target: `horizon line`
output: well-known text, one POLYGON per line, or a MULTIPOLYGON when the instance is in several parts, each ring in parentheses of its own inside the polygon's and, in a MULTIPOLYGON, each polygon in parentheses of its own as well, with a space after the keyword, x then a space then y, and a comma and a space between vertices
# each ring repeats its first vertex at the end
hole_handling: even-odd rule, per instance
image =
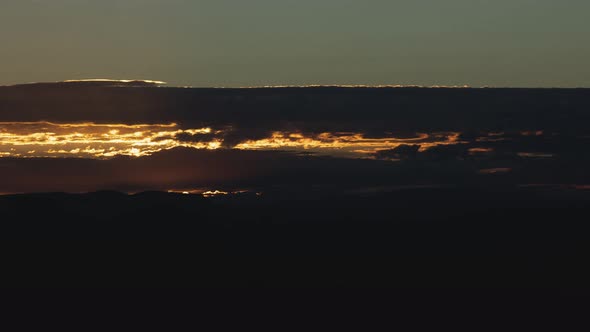
POLYGON ((165 81, 141 79, 116 79, 98 78, 96 79, 79 79, 58 81, 36 82, 30 82, 4 85, 0 85, 0 87, 16 87, 40 85, 57 85, 61 84, 68 85, 88 84, 90 85, 94 83, 98 86, 105 87, 135 87, 174 88, 197 89, 270 89, 317 88, 378 89, 401 89, 405 88, 424 89, 590 89, 590 87, 584 87, 580 86, 574 87, 565 87, 561 86, 549 87, 538 87, 492 86, 449 85, 430 85, 408 84, 304 84, 288 84, 266 85, 236 86, 215 86, 169 85, 165 81))

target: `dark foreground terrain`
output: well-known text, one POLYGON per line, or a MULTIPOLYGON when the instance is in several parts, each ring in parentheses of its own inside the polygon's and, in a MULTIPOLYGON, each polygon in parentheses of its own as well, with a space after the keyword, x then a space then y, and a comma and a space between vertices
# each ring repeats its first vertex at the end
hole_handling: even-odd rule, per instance
POLYGON ((0 88, 0 193, 39 192, 95 192, 88 194, 54 193, 0 196, 1 279, 6 286, 300 287, 485 288, 543 288, 578 295, 590 286, 590 226, 588 222, 590 183, 590 89, 464 89, 315 87, 311 88, 214 89, 105 86, 95 82, 26 85, 0 88), (197 195, 172 194, 167 191, 196 192, 203 189, 252 192, 208 198, 197 195), (202 143, 218 142, 214 150, 195 148, 202 143), (255 150, 257 142, 276 142, 255 150), (129 195, 103 189, 143 193, 129 195), (124 154, 107 154, 112 148, 124 154), (122 138, 128 145, 117 145, 122 138))
POLYGON ((548 187, 489 187, 485 189, 466 187, 410 188, 386 191, 322 196, 307 196, 302 193, 266 193, 262 196, 248 193, 218 198, 153 192, 130 195, 113 192, 100 192, 88 194, 41 194, 0 196, 3 279, 3 286, 150 286, 241 287, 245 286, 286 287, 507 287, 571 289, 575 292, 590 286, 590 250, 588 218, 590 191, 579 188, 548 187))

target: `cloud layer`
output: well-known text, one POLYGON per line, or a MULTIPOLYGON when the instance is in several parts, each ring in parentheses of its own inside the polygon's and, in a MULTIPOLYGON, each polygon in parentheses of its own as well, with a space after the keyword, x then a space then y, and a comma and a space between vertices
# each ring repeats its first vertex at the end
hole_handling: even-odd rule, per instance
POLYGON ((267 191, 273 188, 343 188, 347 190, 406 185, 450 185, 464 183, 502 183, 514 185, 549 184, 570 184, 582 188, 589 183, 587 172, 590 162, 587 146, 590 142, 590 94, 589 90, 364 88, 197 89, 104 86, 102 82, 70 82, 59 84, 30 85, 0 88, 0 193, 40 191, 90 191, 106 189, 129 191, 156 190, 239 190, 243 188, 261 188, 267 191))

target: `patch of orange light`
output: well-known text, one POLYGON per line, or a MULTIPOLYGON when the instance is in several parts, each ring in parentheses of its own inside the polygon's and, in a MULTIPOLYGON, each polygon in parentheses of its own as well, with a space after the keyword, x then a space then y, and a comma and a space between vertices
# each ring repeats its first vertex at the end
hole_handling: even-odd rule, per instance
POLYGON ((223 196, 231 194, 228 192, 217 190, 213 191, 207 191, 202 193, 203 196, 206 197, 223 196))
POLYGON ((260 192, 257 192, 245 189, 237 189, 229 191, 220 190, 216 189, 215 190, 209 189, 188 189, 171 189, 166 191, 169 193, 188 195, 200 195, 204 197, 211 197, 233 195, 237 195, 241 194, 250 193, 255 194, 256 196, 260 196, 264 193, 260 192))
POLYGON ((469 151, 469 154, 473 155, 478 154, 484 154, 489 153, 494 151, 494 149, 492 148, 471 148, 467 151, 469 151))
POLYGON ((300 133, 293 133, 275 132, 268 138, 253 140, 249 140, 236 145, 235 148, 246 150, 267 150, 271 149, 286 150, 310 150, 321 153, 350 155, 371 154, 379 150, 392 149, 404 144, 419 144, 421 152, 435 146, 461 143, 459 142, 460 133, 435 133, 431 134, 421 133, 415 138, 397 138, 393 137, 379 138, 367 138, 358 133, 342 133, 338 134, 330 133, 324 133, 314 136, 306 136, 300 133))
POLYGON ((523 136, 541 136, 545 133, 543 132, 545 131, 539 130, 535 131, 522 131, 521 134, 523 136))

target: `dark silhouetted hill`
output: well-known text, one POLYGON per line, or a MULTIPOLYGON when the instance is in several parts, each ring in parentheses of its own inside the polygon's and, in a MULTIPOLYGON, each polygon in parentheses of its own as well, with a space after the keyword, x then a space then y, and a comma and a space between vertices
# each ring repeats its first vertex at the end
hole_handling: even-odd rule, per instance
MULTIPOLYGON (((271 286, 434 287, 586 287, 590 276, 586 262, 590 257, 589 226, 586 221, 590 191, 561 188, 503 188, 449 187, 445 188, 421 188, 309 197, 303 192, 267 194, 260 196, 246 194, 206 199, 201 196, 151 192, 129 195, 112 192, 84 194, 33 194, 0 197, 1 222, 0 237, 13 248, 13 256, 26 255, 30 260, 53 255, 46 263, 73 273, 82 267, 96 269, 96 273, 70 282, 74 284, 220 286, 271 286), (14 246, 28 246, 27 250, 15 252, 14 246), (66 261, 75 265, 62 266, 66 261)), ((48 276, 47 283, 59 283, 69 279, 55 280, 48 276)))

